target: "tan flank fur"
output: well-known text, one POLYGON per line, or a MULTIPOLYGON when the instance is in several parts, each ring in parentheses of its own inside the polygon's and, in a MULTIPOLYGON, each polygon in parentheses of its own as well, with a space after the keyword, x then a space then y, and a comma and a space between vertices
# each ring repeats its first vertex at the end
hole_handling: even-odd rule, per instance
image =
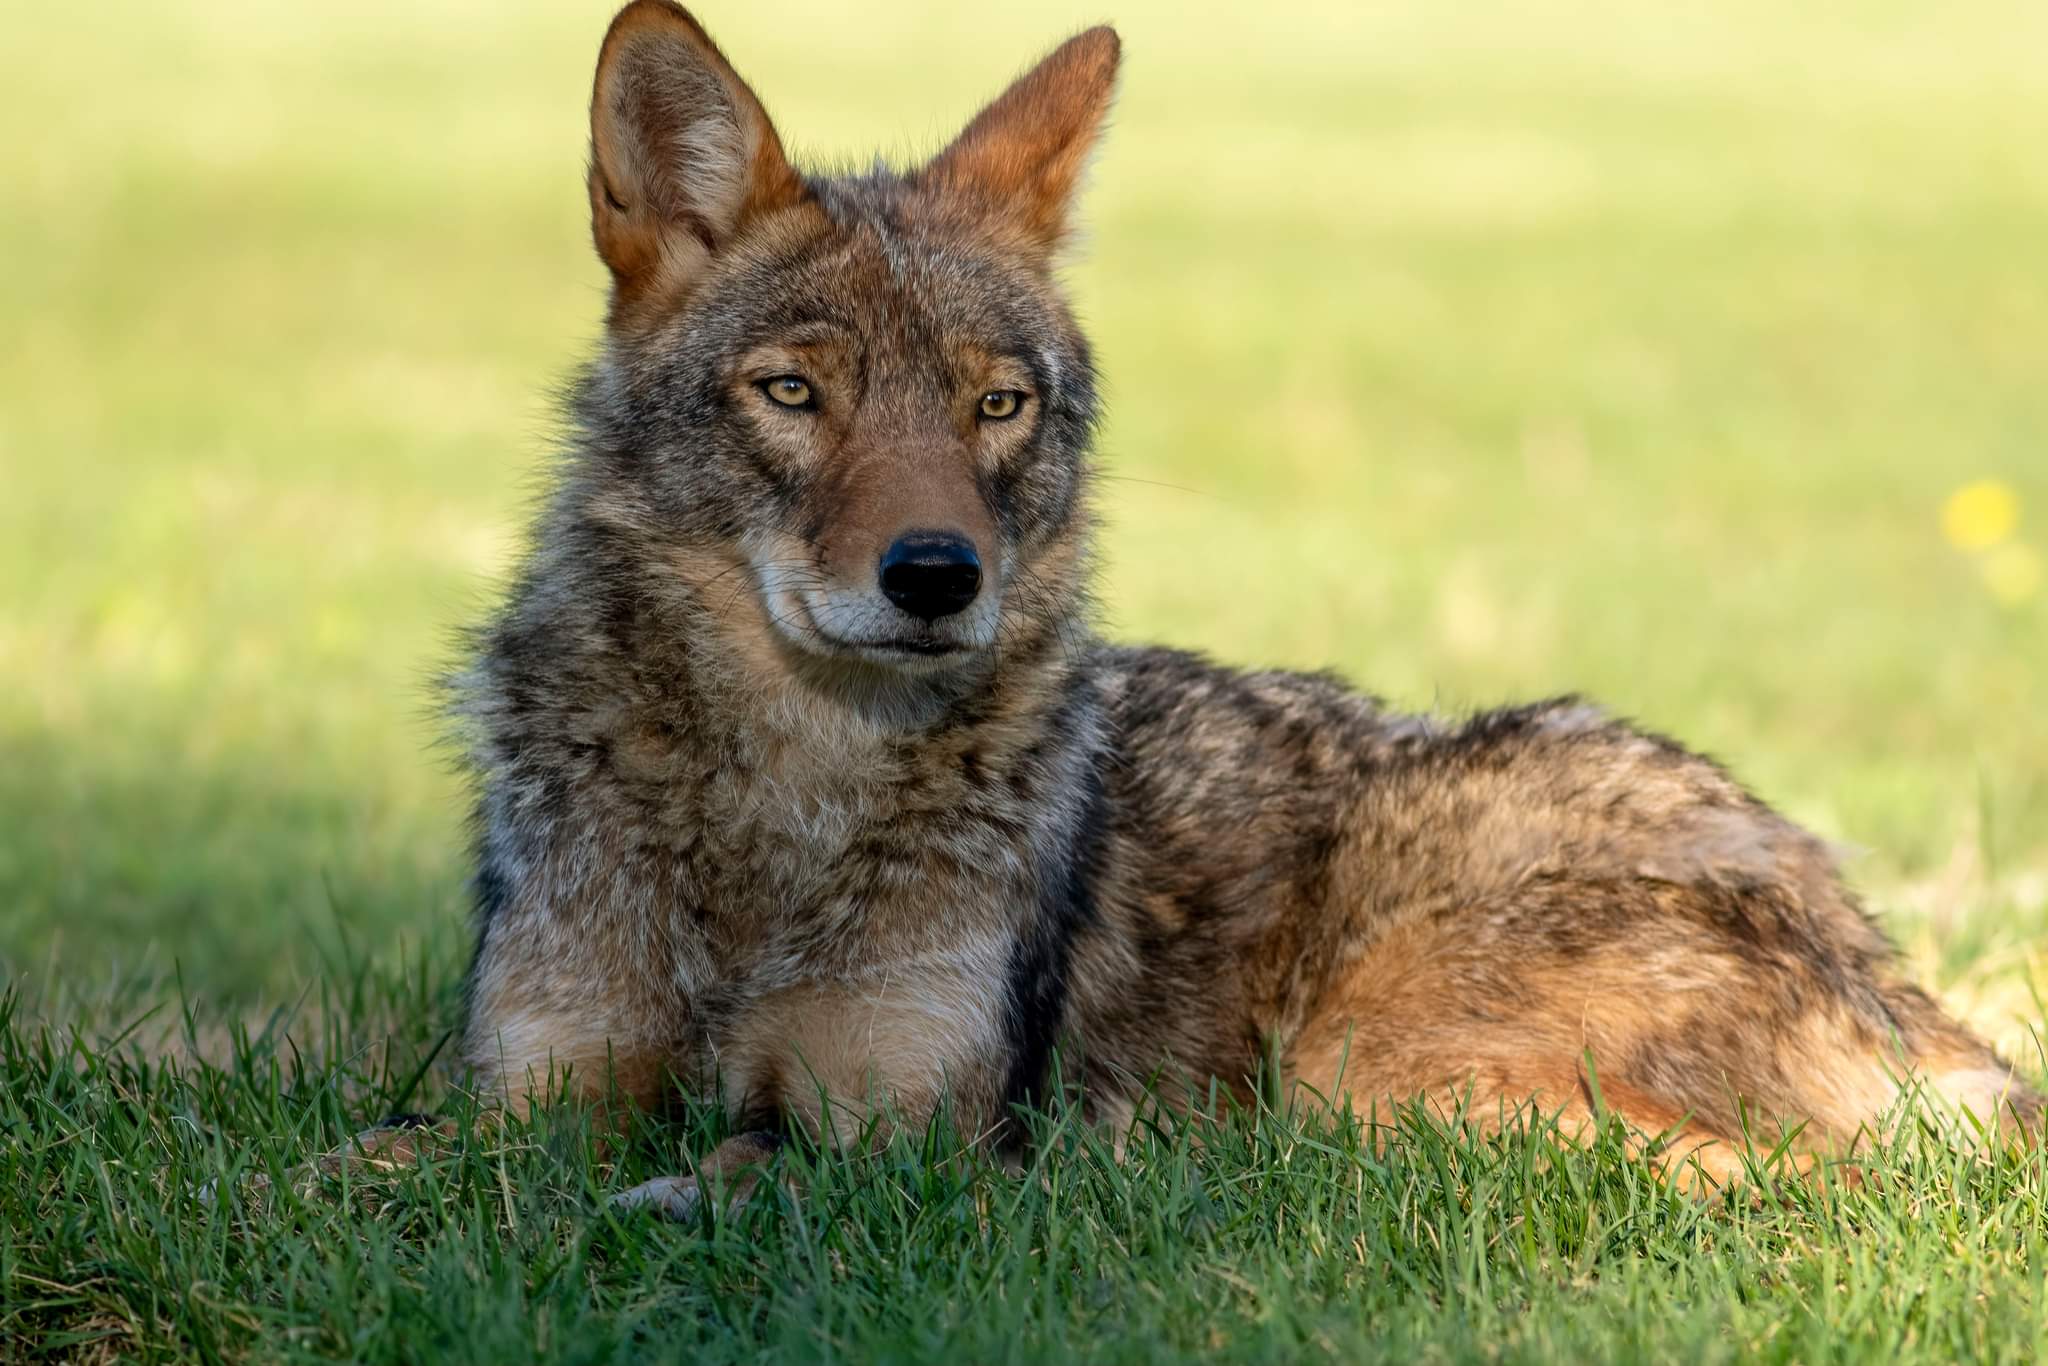
MULTIPOLYGON (((476 774, 479 937, 469 994, 468 1059, 514 1109, 561 1089, 655 1105, 673 1090, 718 1094, 742 1137, 630 1199, 683 1214, 708 1179, 744 1181, 794 1128, 849 1142, 880 1114, 915 1124, 943 1104, 964 1130, 1010 1144, 1057 1054, 1092 1112, 1110 1120, 1211 1086, 1246 1095, 1262 1062, 1362 1115, 1420 1096, 1480 1126, 1535 1108, 1579 1129, 1605 1106, 1717 1183, 1739 1173, 1741 1144, 1791 1131, 1806 1162, 1847 1151, 1911 1082, 2009 1132, 2032 1133, 2042 1103, 2009 1066, 1898 975, 1891 946, 1841 883, 1827 849, 1699 756, 1569 699, 1453 719, 1397 714, 1329 676, 1231 670, 1183 652, 1105 644, 1091 630, 1089 483, 1097 402, 1091 358, 1054 271, 1075 192, 1112 100, 1120 43, 1108 27, 1075 35, 1017 81, 927 166, 827 178, 793 168, 763 106, 689 14, 662 0, 635 0, 603 39, 591 109, 593 239, 614 281, 606 337, 570 403, 576 434, 521 571, 454 687, 476 774)), ((380 1146, 403 1157, 419 1138, 409 1128, 380 1146)))

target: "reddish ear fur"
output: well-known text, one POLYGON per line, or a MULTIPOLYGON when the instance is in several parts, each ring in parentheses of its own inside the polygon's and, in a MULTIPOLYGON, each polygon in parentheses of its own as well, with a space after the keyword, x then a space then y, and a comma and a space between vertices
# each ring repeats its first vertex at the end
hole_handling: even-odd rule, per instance
POLYGON ((753 217, 801 201, 806 192, 758 98, 735 72, 693 17, 670 0, 633 0, 615 18, 600 50, 591 108, 592 148, 589 184, 594 240, 623 297, 645 286, 657 275, 688 277, 753 217))
POLYGON ((1021 227, 1046 250, 1055 247, 1065 233, 1070 203, 1113 98, 1121 44, 1114 30, 1103 25, 1086 31, 1062 44, 976 116, 955 141, 926 168, 926 183, 974 196, 1021 227))

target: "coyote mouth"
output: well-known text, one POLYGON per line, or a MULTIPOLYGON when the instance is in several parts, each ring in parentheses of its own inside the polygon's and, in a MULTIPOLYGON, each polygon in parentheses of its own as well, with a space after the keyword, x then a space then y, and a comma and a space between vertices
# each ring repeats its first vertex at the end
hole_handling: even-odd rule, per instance
POLYGON ((919 625, 905 631, 910 622, 879 619, 901 615, 895 612, 834 612, 832 603, 816 601, 811 594, 799 592, 782 599, 779 611, 774 598, 770 599, 769 619, 791 644, 815 654, 913 670, 942 661, 970 657, 985 647, 985 641, 919 625))
POLYGON ((932 638, 893 638, 874 640, 862 640, 836 637, 814 627, 815 637, 835 651, 853 654, 874 653, 906 655, 921 658, 933 658, 968 652, 970 646, 957 642, 932 638))

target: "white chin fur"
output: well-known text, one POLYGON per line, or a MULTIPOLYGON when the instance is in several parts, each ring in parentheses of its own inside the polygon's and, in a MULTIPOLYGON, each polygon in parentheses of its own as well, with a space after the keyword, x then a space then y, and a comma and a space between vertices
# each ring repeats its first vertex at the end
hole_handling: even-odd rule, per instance
POLYGON ((940 672, 972 658, 993 644, 1001 604, 999 591, 986 592, 964 612, 929 625, 901 611, 876 592, 792 584, 775 566, 765 566, 756 572, 774 629, 790 644, 808 653, 863 662, 908 673, 940 672))

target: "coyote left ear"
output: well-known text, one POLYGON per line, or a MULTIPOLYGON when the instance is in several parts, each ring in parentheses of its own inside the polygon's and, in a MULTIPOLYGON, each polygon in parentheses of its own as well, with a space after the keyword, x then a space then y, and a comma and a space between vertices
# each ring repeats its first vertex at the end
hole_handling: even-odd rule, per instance
POLYGON ((633 0, 614 19, 600 51, 591 107, 592 147, 589 187, 594 241, 623 295, 637 292, 655 275, 688 279, 755 217, 800 201, 806 192, 760 102, 689 13, 670 0, 633 0))
POLYGON ((1121 45, 1113 28, 1100 26, 1083 32, 1062 44, 976 116, 954 142, 927 167, 921 178, 926 183, 967 194, 1020 227, 1048 252, 1058 245, 1066 230, 1070 203, 1113 98, 1121 45))

